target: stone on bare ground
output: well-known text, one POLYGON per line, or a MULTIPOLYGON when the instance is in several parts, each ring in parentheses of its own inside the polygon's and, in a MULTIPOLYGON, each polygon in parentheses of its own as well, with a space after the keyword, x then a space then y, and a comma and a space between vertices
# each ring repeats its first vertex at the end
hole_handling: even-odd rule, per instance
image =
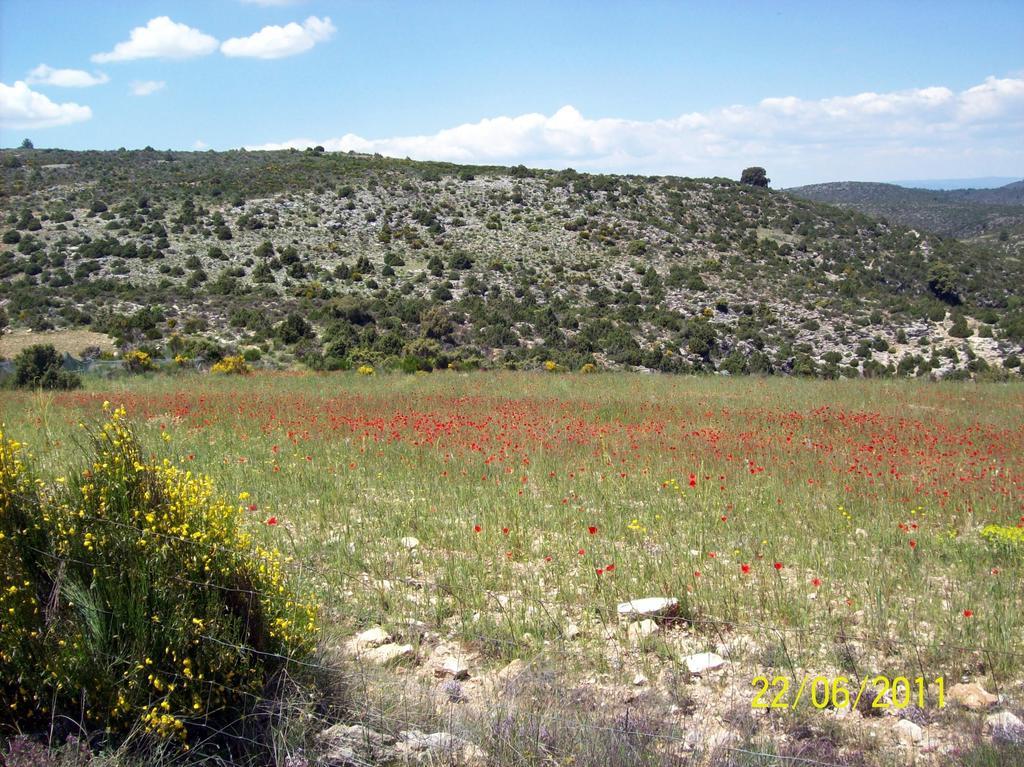
POLYGON ((390 745, 395 742, 393 738, 360 725, 351 725, 337 724, 317 734, 316 738, 318 745, 322 752, 323 763, 329 767, 350 767, 356 765, 363 765, 386 757, 390 745))
POLYGON ((699 675, 705 672, 717 669, 724 665, 728 662, 718 654, 711 652, 705 652, 687 656, 683 660, 689 672, 695 675, 699 675))
POLYGON ((514 659, 502 669, 496 673, 496 677, 499 682, 509 682, 514 680, 525 672, 528 667, 527 663, 520 659, 514 659))
POLYGON ((384 629, 379 626, 375 626, 360 633, 355 636, 352 641, 352 646, 358 650, 378 647, 391 642, 391 636, 384 629))
POLYGON ((660 631, 660 627, 652 620, 648 618, 641 621, 630 623, 627 629, 627 638, 631 644, 639 644, 660 631))
POLYGON ((470 675, 468 665, 463 659, 455 655, 451 655, 445 659, 443 663, 435 669, 435 676, 442 677, 450 677, 456 680, 463 680, 468 679, 470 675))
POLYGON ((677 598, 650 597, 631 600, 617 605, 618 616, 626 618, 664 618, 671 617, 677 614, 679 610, 679 603, 677 598))
POLYGON ((909 748, 913 748, 923 739, 924 733, 921 727, 915 723, 907 719, 902 719, 892 728, 899 742, 909 748))
POLYGON ((946 696, 951 701, 971 710, 982 710, 995 705, 998 701, 998 697, 989 693, 976 683, 960 683, 950 688, 946 696))
POLYGON ((389 665, 395 663, 404 658, 408 658, 414 656, 414 650, 412 645, 406 644, 402 645, 392 642, 369 650, 362 656, 370 661, 379 665, 389 665))
POLYGON ((986 716, 984 728, 995 740, 1016 744, 1024 743, 1024 721, 1009 711, 1002 711, 986 716))
POLYGON ((426 734, 418 730, 401 731, 394 752, 401 763, 424 764, 434 765, 439 764, 457 765, 461 767, 485 767, 488 757, 479 747, 446 732, 438 732, 426 734))

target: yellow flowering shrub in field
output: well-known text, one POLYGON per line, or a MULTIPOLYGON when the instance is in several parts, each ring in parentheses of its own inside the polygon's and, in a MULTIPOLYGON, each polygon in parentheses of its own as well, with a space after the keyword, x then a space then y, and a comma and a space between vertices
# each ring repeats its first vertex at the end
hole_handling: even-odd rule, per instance
POLYGON ((1004 526, 989 524, 984 527, 981 532, 982 538, 992 544, 1024 555, 1024 527, 1018 526, 1004 526))
POLYGON ((156 369, 156 365, 148 353, 140 350, 134 350, 124 354, 123 363, 125 369, 132 373, 140 373, 152 371, 156 369))
POLYGON ((217 374, 236 375, 242 375, 249 374, 251 370, 243 356, 239 355, 225 357, 216 363, 211 368, 211 373, 217 374))
POLYGON ((104 730, 124 735, 140 729, 160 739, 173 738, 187 748, 191 736, 240 730, 261 701, 280 693, 281 678, 300 679, 318 639, 317 606, 290 586, 281 554, 258 545, 242 524, 243 508, 218 495, 210 479, 162 462, 147 461, 120 408, 91 434, 93 453, 89 465, 57 486, 46 487, 32 477, 22 447, 0 433, 0 587, 0 696, 5 703, 0 713, 0 731, 24 731, 58 716, 70 717, 88 731, 104 730))

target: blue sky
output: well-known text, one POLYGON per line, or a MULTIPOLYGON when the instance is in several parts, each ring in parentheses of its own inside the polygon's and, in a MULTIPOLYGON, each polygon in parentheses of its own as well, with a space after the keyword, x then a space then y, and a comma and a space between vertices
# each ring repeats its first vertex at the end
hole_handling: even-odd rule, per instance
POLYGON ((38 146, 105 149, 149 146, 180 149, 324 145, 331 150, 355 149, 423 159, 524 164, 604 171, 736 176, 745 165, 764 164, 775 186, 833 180, 1024 175, 1024 3, 1017 1, 761 2, 497 2, 290 0, 134 0, 130 2, 3 0, 0 9, 0 145, 13 146, 29 135, 38 146))

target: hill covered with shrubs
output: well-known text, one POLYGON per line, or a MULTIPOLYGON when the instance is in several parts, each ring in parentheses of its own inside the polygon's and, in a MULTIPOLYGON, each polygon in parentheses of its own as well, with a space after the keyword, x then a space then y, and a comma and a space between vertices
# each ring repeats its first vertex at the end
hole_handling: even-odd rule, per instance
POLYGON ((910 375, 944 377, 1016 375, 1024 334, 1024 264, 1000 243, 967 243, 730 179, 591 175, 574 172, 456 165, 317 151, 186 153, 155 151, 79 152, 25 149, 0 152, 2 324, 11 329, 85 329, 108 333, 124 351, 140 349, 156 359, 212 364, 228 354, 243 354, 250 363, 334 369, 376 364, 412 371, 444 367, 581 367, 838 376, 910 375))
POLYGON ((992 237, 1004 243, 1011 239, 1024 240, 1024 181, 1018 181, 993 189, 971 189, 937 190, 905 187, 893 184, 862 182, 835 182, 791 188, 787 191, 795 196, 851 209, 873 216, 887 218, 904 225, 946 236, 968 239, 992 237))

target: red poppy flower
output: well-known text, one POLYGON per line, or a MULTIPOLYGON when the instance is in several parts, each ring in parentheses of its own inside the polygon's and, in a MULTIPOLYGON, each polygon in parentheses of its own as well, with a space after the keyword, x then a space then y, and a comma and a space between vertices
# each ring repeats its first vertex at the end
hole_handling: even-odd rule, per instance
POLYGON ((278 524, 278 520, 276 516, 271 516, 266 520, 266 524, 269 526, 275 526, 278 524))
POLYGON ((812 585, 816 588, 820 587, 822 583, 821 579, 817 577, 816 577, 811 580, 812 585))
POLYGON ((473 529, 475 533, 480 533, 482 529, 480 525, 478 523, 476 526, 475 524, 473 529))
POLYGON ((784 567, 783 563, 777 561, 777 562, 774 563, 774 567, 777 571, 781 571, 784 567))
POLYGON ((581 548, 578 551, 578 555, 582 556, 585 555, 585 549, 581 548))
POLYGON ((751 568, 749 564, 745 563, 741 564, 741 569, 742 573, 747 574, 750 572, 751 568))
POLYGON ((692 488, 696 486, 696 475, 694 474, 690 474, 689 481, 689 486, 692 488))
POLYGON ((969 609, 965 609, 963 612, 963 616, 966 618, 970 618, 974 615, 973 611, 969 609))
POLYGON ((909 545, 911 549, 916 549, 917 543, 915 539, 911 539, 909 542, 909 545))
POLYGON ((508 527, 503 527, 502 529, 502 533, 505 535, 509 535, 509 531, 510 532, 508 527))
POLYGON ((588 531, 590 535, 595 535, 597 532, 597 527, 595 526, 588 526, 588 531))
POLYGON ((603 574, 604 570, 602 568, 598 568, 596 569, 596 573, 599 577, 600 576, 603 574))
POLYGON ((256 511, 259 507, 255 504, 251 504, 247 507, 249 511, 256 511))
POLYGON ((699 571, 694 571, 693 576, 696 578, 700 578, 701 576, 701 572, 699 571))
POLYGON ((615 570, 615 565, 613 564, 610 564, 606 565, 605 570, 607 572, 611 572, 615 570))

